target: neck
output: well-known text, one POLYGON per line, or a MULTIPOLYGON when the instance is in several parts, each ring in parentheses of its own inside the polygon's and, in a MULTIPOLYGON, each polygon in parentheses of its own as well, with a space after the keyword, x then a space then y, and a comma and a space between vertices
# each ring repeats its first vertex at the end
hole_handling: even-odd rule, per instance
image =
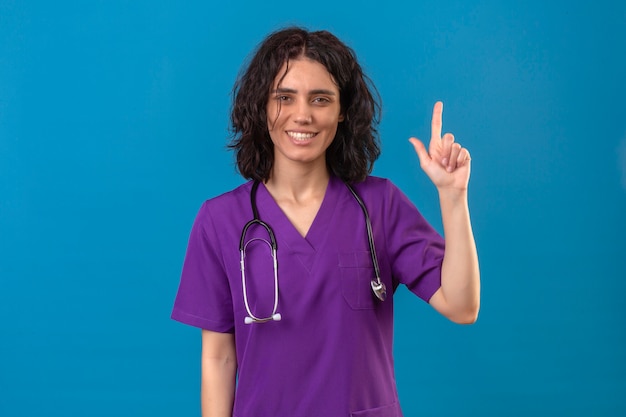
POLYGON ((330 177, 329 173, 325 165, 322 169, 303 169, 298 172, 293 172, 293 170, 284 171, 277 167, 273 169, 269 179, 265 184, 267 188, 275 199, 298 201, 306 200, 312 197, 324 196, 330 177))

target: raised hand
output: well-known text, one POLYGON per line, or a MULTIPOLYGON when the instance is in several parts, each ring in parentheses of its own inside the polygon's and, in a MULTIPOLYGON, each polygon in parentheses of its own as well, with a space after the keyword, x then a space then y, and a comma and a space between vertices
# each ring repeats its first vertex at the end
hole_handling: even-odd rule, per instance
POLYGON ((471 159, 467 149, 456 143, 452 134, 447 133, 441 136, 442 124, 443 103, 439 101, 435 103, 433 111, 431 127, 431 138, 427 152, 424 144, 418 139, 414 137, 408 139, 413 145, 419 159, 421 167, 434 184, 440 191, 447 190, 456 190, 463 191, 467 189, 470 173, 471 159))

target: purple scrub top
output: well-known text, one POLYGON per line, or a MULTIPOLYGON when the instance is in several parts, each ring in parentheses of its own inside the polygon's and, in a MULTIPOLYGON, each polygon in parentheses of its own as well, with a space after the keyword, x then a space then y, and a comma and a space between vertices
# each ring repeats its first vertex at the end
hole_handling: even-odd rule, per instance
MULTIPOLYGON (((305 238, 300 235, 262 184, 258 187, 257 204, 260 218, 273 228, 277 242, 279 294, 278 310, 283 320, 264 323, 243 324, 247 314, 243 300, 239 245, 242 228, 253 217, 250 200, 251 182, 205 202, 200 209, 192 229, 172 318, 190 325, 214 331, 234 333, 237 353, 238 377, 233 416, 238 417, 311 417, 330 416, 387 417, 401 416, 395 381, 392 350, 393 334, 393 290, 401 283, 427 302, 439 287, 444 249, 444 240, 427 222, 403 193, 388 180, 372 176, 353 186, 368 208, 373 229, 381 276, 388 289, 388 298, 383 303, 374 297, 370 285, 374 275, 369 249, 364 215, 357 202, 339 178, 331 177, 322 205, 305 238)), ((247 233, 246 278, 248 301, 253 314, 260 318, 271 315, 274 301, 273 265, 268 246, 269 236, 262 227, 252 226, 247 233)))

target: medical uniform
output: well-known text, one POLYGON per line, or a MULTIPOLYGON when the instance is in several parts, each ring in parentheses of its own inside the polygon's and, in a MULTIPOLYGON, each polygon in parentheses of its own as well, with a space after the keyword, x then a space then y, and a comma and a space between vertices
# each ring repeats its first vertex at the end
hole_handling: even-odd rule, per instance
MULTIPOLYGON (((250 199, 251 182, 203 203, 192 229, 172 318, 190 325, 219 332, 234 332, 238 365, 238 377, 233 417, 402 417, 396 390, 392 352, 393 330, 393 290, 401 283, 427 302, 439 287, 444 247, 443 239, 426 221, 403 193, 388 180, 372 177, 353 186, 367 207, 372 224, 382 280, 388 288, 388 298, 383 303, 374 297, 369 283, 374 277, 363 211, 340 178, 331 177, 324 199, 306 237, 302 237, 261 183, 256 198, 260 218, 273 228, 277 243, 280 321, 244 324, 247 315, 242 290, 239 245, 242 228, 253 217, 250 199)), ((252 313, 258 317, 271 316, 274 300, 274 277, 267 232, 256 224, 248 231, 245 269, 248 300, 252 313)))

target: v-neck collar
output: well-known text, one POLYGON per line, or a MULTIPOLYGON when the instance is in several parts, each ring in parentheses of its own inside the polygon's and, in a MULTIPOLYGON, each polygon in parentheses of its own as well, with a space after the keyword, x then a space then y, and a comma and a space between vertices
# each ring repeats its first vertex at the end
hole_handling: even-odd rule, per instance
POLYGON ((339 189, 343 185, 340 179, 331 175, 322 203, 305 237, 302 236, 281 209, 262 182, 259 186, 257 197, 257 204, 260 218, 270 225, 275 231, 279 251, 287 246, 289 250, 298 254, 315 254, 320 246, 323 245, 328 235, 328 229, 337 205, 338 193, 339 189))

